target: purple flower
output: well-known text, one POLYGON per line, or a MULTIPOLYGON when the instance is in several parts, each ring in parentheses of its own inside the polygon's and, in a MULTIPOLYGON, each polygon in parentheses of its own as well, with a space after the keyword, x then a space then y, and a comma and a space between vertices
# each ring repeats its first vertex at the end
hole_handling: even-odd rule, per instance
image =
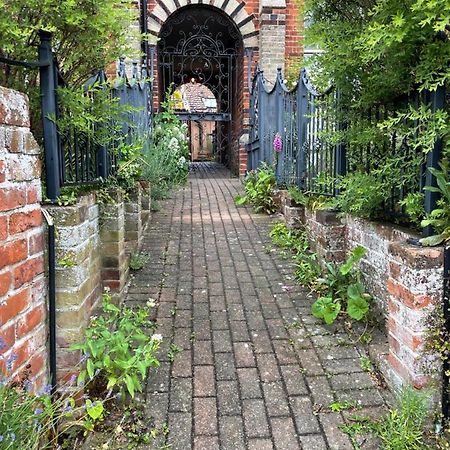
POLYGON ((6 344, 3 338, 0 338, 0 350, 4 350, 2 349, 6 348, 6 344))
POLYGON ((4 438, 3 435, 0 435, 0 443, 3 442, 4 438))
POLYGON ((86 362, 90 357, 90 355, 87 351, 87 353, 83 354, 80 360, 80 363, 86 362))
POLYGON ((39 415, 43 413, 43 409, 41 408, 36 408, 34 412, 35 415, 39 415))
POLYGON ((276 153, 280 153, 282 150, 283 144, 282 139, 279 133, 278 132, 275 136, 273 143, 273 148, 276 153))
POLYGON ((70 385, 73 385, 75 382, 77 378, 78 377, 74 374, 73 374, 70 379, 69 382, 70 385))
POLYGON ((52 385, 50 384, 46 384, 48 385, 45 385, 42 391, 43 396, 44 395, 48 395, 50 394, 52 390, 52 385))
POLYGON ((6 371, 11 373, 13 364, 18 358, 17 354, 13 353, 8 357, 6 364, 6 371))

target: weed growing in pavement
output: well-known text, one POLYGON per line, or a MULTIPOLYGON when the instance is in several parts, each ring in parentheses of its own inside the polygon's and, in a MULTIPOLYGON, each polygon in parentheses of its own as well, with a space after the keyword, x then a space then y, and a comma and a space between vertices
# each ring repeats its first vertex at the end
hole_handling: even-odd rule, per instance
POLYGON ((103 314, 98 317, 93 316, 90 323, 85 332, 85 341, 80 344, 72 345, 71 350, 81 350, 86 362, 86 368, 81 371, 78 377, 78 382, 82 382, 86 379, 97 375, 99 381, 96 389, 116 390, 121 394, 128 392, 133 398, 136 392, 142 391, 142 382, 145 378, 149 368, 159 366, 159 362, 155 355, 161 343, 162 336, 157 334, 149 335, 149 331, 154 327, 154 323, 150 320, 150 306, 141 307, 133 309, 126 307, 121 309, 114 305, 110 293, 105 291, 102 304, 103 314))
POLYGON ((136 271, 142 269, 148 262, 150 258, 150 254, 143 252, 133 252, 130 257, 129 266, 131 270, 136 271))

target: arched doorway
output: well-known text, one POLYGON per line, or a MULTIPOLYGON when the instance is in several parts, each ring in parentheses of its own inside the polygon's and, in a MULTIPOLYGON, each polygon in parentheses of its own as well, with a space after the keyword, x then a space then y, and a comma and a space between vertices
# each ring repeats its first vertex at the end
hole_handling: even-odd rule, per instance
POLYGON ((180 119, 187 123, 191 132, 191 151, 194 160, 200 154, 202 159, 214 159, 229 166, 234 165, 232 159, 234 152, 233 146, 241 126, 239 122, 242 100, 242 88, 241 84, 243 48, 242 37, 234 22, 219 9, 205 5, 192 5, 178 9, 166 20, 159 33, 158 50, 158 78, 160 101, 171 87, 181 93, 183 98, 176 112, 180 119), (209 145, 209 149, 204 148, 205 143, 209 145))

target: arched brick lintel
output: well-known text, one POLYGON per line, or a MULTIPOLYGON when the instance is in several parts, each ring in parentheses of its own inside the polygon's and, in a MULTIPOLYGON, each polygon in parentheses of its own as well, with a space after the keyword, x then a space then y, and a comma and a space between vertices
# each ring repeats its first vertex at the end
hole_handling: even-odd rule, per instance
POLYGON ((258 33, 253 22, 255 16, 247 13, 244 7, 246 3, 236 0, 213 0, 208 3, 204 3, 203 0, 158 0, 155 6, 148 16, 149 33, 157 37, 164 23, 176 10, 189 5, 205 5, 212 6, 223 11, 228 16, 230 20, 234 22, 241 33, 243 39, 243 43, 245 48, 258 46, 258 33))

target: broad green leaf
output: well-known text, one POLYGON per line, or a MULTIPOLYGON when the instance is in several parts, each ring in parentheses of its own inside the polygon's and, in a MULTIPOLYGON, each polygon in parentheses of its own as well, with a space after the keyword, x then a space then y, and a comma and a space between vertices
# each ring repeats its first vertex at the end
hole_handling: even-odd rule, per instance
POLYGON ((328 324, 333 323, 337 317, 341 309, 341 304, 338 302, 335 303, 331 297, 320 297, 312 306, 312 312, 315 317, 322 319, 328 324))
POLYGON ((135 387, 134 382, 131 376, 127 374, 125 377, 125 383, 128 391, 132 398, 134 398, 135 394, 135 387))
POLYGON ((369 310, 369 306, 367 300, 361 297, 357 298, 349 298, 347 306, 347 312, 350 317, 356 320, 360 320, 366 316, 369 310))
POLYGON ((248 200, 247 196, 236 196, 234 200, 236 205, 241 206, 239 205, 244 205, 248 200))
POLYGON ((94 421, 97 420, 102 417, 104 411, 104 407, 102 402, 101 401, 97 401, 93 402, 89 399, 87 400, 86 401, 86 409, 88 414, 94 421))
POLYGON ((444 234, 439 234, 420 239, 420 243, 424 246, 434 246, 442 244, 445 238, 444 234))
POLYGON ((349 285, 347 289, 347 296, 354 299, 361 298, 365 291, 364 286, 360 283, 355 283, 350 285, 349 285))
POLYGON ((358 246, 353 249, 353 250, 348 258, 344 264, 340 266, 340 273, 343 275, 347 275, 352 269, 355 264, 366 254, 366 250, 363 246, 358 246))

